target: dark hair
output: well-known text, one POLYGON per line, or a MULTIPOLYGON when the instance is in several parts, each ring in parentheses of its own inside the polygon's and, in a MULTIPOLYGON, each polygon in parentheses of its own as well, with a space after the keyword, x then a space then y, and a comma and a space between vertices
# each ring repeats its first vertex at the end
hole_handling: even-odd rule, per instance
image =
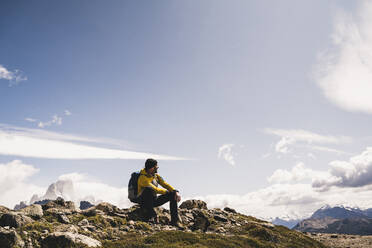
POLYGON ((145 170, 147 170, 151 168, 156 166, 158 162, 154 159, 150 158, 146 160, 145 165, 145 170))

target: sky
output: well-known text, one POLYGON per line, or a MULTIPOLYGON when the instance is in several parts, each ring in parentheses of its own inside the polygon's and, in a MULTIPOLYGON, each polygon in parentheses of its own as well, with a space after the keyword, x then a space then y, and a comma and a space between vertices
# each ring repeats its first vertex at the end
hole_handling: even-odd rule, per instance
POLYGON ((126 195, 130 174, 143 168, 146 158, 156 158, 159 162, 159 174, 169 183, 180 191, 183 199, 199 198, 206 201, 210 207, 230 206, 244 213, 265 218, 281 216, 304 217, 325 204, 341 204, 365 208, 372 207, 370 196, 372 189, 372 134, 370 130, 372 109, 372 1, 297 1, 293 0, 279 1, 208 0, 198 1, 98 1, 94 0, 64 1, 36 1, 5 0, 0 5, 0 204, 11 207, 23 200, 28 202, 35 193, 41 199, 50 184, 58 182, 61 195, 75 201, 86 199, 107 201, 122 207, 131 206, 126 195), (64 186, 64 182, 73 182, 73 190, 64 186))

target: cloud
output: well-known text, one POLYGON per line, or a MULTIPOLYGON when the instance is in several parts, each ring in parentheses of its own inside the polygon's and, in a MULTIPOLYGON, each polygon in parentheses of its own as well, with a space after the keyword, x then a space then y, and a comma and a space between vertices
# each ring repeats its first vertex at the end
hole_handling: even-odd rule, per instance
POLYGON ((18 203, 22 200, 29 198, 33 194, 41 191, 43 188, 37 186, 26 182, 26 181, 40 170, 31 165, 25 164, 19 160, 15 160, 5 164, 0 164, 0 204, 12 208, 18 203))
POLYGON ((309 158, 316 159, 316 156, 312 153, 308 153, 307 155, 309 158))
POLYGON ((36 122, 37 120, 38 119, 29 118, 25 118, 26 121, 31 122, 36 122))
POLYGON ((327 176, 327 172, 317 171, 305 167, 305 164, 302 162, 298 162, 290 171, 288 170, 278 169, 268 178, 268 182, 273 183, 284 183, 299 182, 308 179, 312 179, 327 176))
POLYGON ((371 96, 372 88, 372 5, 370 1, 362 1, 354 15, 340 10, 335 19, 332 37, 332 47, 327 51, 320 55, 318 64, 315 70, 315 80, 322 90, 326 98, 334 104, 343 109, 349 111, 355 111, 368 113, 372 113, 372 100, 371 96))
POLYGON ((38 124, 38 127, 42 128, 53 125, 53 124, 57 125, 61 125, 62 123, 62 117, 61 117, 57 115, 53 115, 51 120, 46 122, 41 122, 41 120, 38 124))
POLYGON ((272 134, 281 137, 286 137, 290 139, 292 139, 296 141, 301 141, 309 143, 322 143, 335 144, 351 142, 352 138, 345 136, 338 136, 322 135, 312 132, 304 130, 298 129, 275 129, 267 128, 263 130, 263 131, 268 134, 272 134))
POLYGON ((316 179, 313 183, 313 187, 322 190, 329 190, 331 186, 342 187, 361 187, 372 184, 372 147, 369 147, 359 155, 350 158, 349 161, 332 161, 330 164, 331 167, 329 171, 330 176, 316 179))
POLYGON ((333 153, 342 154, 348 154, 350 155, 351 153, 346 152, 339 150, 327 147, 321 146, 316 146, 310 145, 312 146, 307 146, 311 149, 321 151, 333 153))
POLYGON ((234 146, 234 144, 225 144, 220 147, 219 146, 218 154, 218 158, 222 158, 226 161, 231 165, 234 166, 235 164, 234 155, 232 151, 232 149, 234 146))
POLYGON ((149 157, 161 160, 186 160, 186 158, 176 157, 172 156, 130 151, 115 149, 102 148, 97 146, 74 143, 70 141, 64 141, 69 139, 75 141, 90 140, 67 134, 65 138, 63 134, 51 132, 43 132, 38 130, 19 128, 6 127, 0 125, 0 154, 24 157, 28 157, 52 159, 145 159, 149 157))
POLYGON ((72 115, 72 114, 69 110, 65 110, 64 113, 67 117, 68 116, 72 115))
POLYGON ((280 153, 284 153, 285 154, 290 152, 290 150, 289 146, 295 143, 296 141, 296 140, 290 137, 282 137, 280 141, 275 145, 275 151, 280 153))
POLYGON ((89 202, 93 204, 97 204, 102 201, 111 203, 121 208, 125 208, 134 205, 128 200, 127 193, 127 188, 123 186, 123 188, 111 186, 107 184, 103 183, 96 179, 90 178, 88 175, 74 172, 67 174, 61 175, 56 182, 51 184, 48 188, 43 195, 39 196, 35 195, 31 197, 30 203, 40 200, 49 199, 55 199, 60 196, 66 200, 74 201, 77 207, 81 203, 79 202, 84 200, 89 202))
POLYGON ((187 197, 187 199, 198 199, 206 201, 209 208, 223 208, 227 206, 231 207, 242 213, 265 219, 272 219, 276 217, 286 216, 286 218, 293 219, 306 218, 310 216, 313 212, 326 204, 333 205, 356 206, 363 208, 369 208, 372 204, 372 198, 370 197, 372 193, 372 187, 354 188, 333 188, 326 192, 318 191, 312 187, 310 183, 300 183, 288 184, 284 183, 282 184, 274 184, 267 187, 239 195, 225 194, 215 194, 211 195, 187 197))
POLYGON ((298 129, 275 129, 267 128, 262 130, 263 132, 269 134, 281 137, 275 146, 275 151, 279 153, 286 154, 291 153, 292 151, 291 147, 296 146, 301 146, 310 149, 322 151, 330 152, 345 153, 335 149, 322 146, 316 146, 313 144, 339 144, 351 142, 353 140, 349 137, 345 136, 338 136, 322 135, 312 132, 304 130, 298 129))
POLYGON ((1 79, 8 80, 9 82, 9 87, 10 87, 19 83, 19 82, 27 80, 27 77, 23 76, 21 71, 18 70, 10 71, 6 68, 4 66, 0 65, 0 81, 1 79))

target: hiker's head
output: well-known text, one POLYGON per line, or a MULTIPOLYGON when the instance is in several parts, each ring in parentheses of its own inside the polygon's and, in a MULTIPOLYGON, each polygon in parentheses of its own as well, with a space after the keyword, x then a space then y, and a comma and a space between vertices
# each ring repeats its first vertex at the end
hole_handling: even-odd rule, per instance
POLYGON ((145 169, 147 173, 152 174, 153 174, 157 173, 158 165, 157 167, 158 162, 154 159, 150 158, 146 160, 145 165, 145 169))

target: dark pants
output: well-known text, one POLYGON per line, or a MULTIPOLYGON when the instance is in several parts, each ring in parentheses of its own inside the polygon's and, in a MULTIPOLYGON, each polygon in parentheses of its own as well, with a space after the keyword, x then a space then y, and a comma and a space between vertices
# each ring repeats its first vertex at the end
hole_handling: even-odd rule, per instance
POLYGON ((139 200, 141 208, 144 209, 145 213, 147 219, 150 219, 152 217, 156 217, 157 215, 154 209, 154 207, 156 207, 160 206, 169 201, 170 203, 171 221, 174 222, 178 221, 178 210, 177 201, 175 200, 175 196, 176 192, 175 191, 167 193, 158 197, 154 193, 153 189, 149 188, 145 188, 141 195, 140 194, 139 200))

